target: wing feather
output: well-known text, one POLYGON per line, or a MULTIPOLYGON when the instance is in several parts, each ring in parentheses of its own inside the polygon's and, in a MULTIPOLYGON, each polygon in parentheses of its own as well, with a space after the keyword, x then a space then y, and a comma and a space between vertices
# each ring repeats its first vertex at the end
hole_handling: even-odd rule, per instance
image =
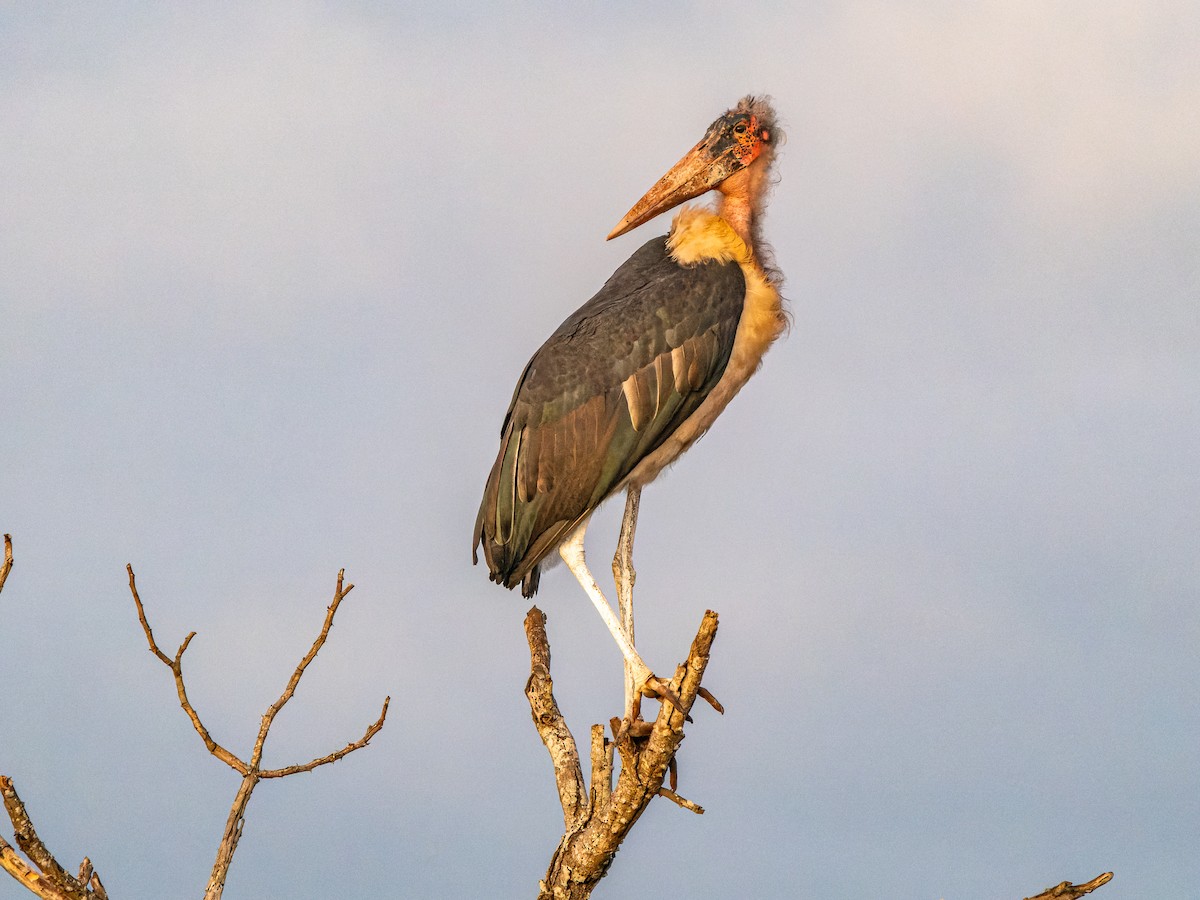
POLYGON ((481 544, 493 578, 511 588, 522 581, 527 597, 536 589, 539 563, 600 503, 616 489, 642 458, 656 449, 696 409, 723 374, 733 344, 745 294, 745 279, 736 263, 709 262, 683 267, 668 254, 664 238, 657 238, 640 248, 591 300, 569 317, 531 359, 518 384, 502 430, 501 448, 488 481, 475 530, 475 547, 481 544))

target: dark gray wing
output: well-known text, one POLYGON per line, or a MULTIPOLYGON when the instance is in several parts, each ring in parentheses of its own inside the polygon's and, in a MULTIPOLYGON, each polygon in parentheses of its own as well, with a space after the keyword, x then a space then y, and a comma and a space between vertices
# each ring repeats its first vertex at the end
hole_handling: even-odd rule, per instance
POLYGON ((593 298, 572 314, 536 352, 520 378, 502 428, 500 450, 490 474, 475 527, 473 548, 481 543, 493 579, 511 589, 521 580, 527 597, 536 590, 537 565, 588 514, 608 496, 645 456, 658 447, 699 405, 721 377, 730 356, 745 296, 745 279, 738 264, 711 262, 682 267, 668 254, 664 237, 649 241, 628 259, 593 298))

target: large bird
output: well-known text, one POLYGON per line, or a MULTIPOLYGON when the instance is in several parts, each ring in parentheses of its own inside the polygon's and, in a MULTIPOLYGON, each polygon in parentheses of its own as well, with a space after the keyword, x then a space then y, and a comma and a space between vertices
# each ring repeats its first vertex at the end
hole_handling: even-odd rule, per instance
POLYGON ((664 695, 664 687, 641 659, 586 566, 583 541, 591 513, 606 499, 622 489, 638 492, 701 437, 757 368, 787 322, 779 290, 781 280, 759 231, 775 153, 782 139, 769 99, 749 96, 712 123, 702 140, 658 181, 607 236, 610 240, 713 188, 720 192, 715 211, 685 206, 675 217, 668 235, 649 240, 618 269, 596 295, 566 319, 533 356, 521 374, 502 425, 499 452, 489 475, 474 530, 473 559, 480 544, 493 581, 533 597, 547 556, 557 550, 596 605, 622 651, 636 686, 664 695))

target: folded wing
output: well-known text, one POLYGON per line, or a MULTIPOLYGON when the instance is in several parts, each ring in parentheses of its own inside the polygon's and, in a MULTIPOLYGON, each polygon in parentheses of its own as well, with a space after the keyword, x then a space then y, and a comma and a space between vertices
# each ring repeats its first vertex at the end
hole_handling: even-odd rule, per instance
POLYGON ((584 518, 621 485, 633 468, 693 413, 721 377, 730 356, 745 295, 745 279, 737 263, 707 262, 683 267, 668 254, 664 238, 656 238, 639 249, 588 302, 568 318, 533 356, 520 378, 502 428, 500 449, 488 479, 475 528, 473 549, 481 544, 493 580, 511 588, 521 582, 526 597, 537 591, 538 565, 584 518))

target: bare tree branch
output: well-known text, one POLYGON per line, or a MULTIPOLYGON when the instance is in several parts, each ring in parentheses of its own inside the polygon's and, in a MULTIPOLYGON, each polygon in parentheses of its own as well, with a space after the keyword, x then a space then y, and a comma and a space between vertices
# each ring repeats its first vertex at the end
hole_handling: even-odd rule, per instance
POLYGON ((130 564, 127 564, 129 587, 136 606, 138 616, 152 653, 172 671, 180 704, 210 753, 242 775, 248 774, 250 767, 245 762, 215 741, 201 721, 196 711, 188 699, 182 668, 182 658, 196 632, 189 633, 180 645, 174 657, 169 657, 160 649, 155 640, 136 586, 135 574, 130 564))
POLYGON ((58 862, 39 837, 11 778, 0 775, 0 792, 5 810, 14 828, 14 836, 18 846, 33 865, 26 863, 4 839, 0 837, 0 866, 31 892, 47 900, 108 900, 106 892, 90 861, 85 856, 78 878, 71 876, 58 862))
POLYGON ((526 689, 536 727, 551 757, 564 813, 565 831, 540 887, 539 898, 571 900, 588 897, 610 865, 621 843, 650 801, 665 791, 665 796, 696 813, 703 810, 662 784, 683 738, 683 725, 696 698, 717 629, 717 614, 706 611, 686 662, 678 668, 669 686, 680 698, 682 710, 669 703, 662 705, 657 718, 646 737, 637 736, 630 720, 613 720, 614 740, 604 739, 602 726, 593 727, 591 744, 592 788, 590 804, 581 799, 584 783, 576 744, 553 697, 549 665, 550 653, 543 612, 535 606, 526 616, 525 627, 531 655, 531 673, 526 689), (615 790, 612 786, 613 747, 622 759, 615 790))
POLYGON ((1077 900, 1112 880, 1113 872, 1105 872, 1085 884, 1075 885, 1065 881, 1038 894, 1024 900, 1077 900))
POLYGON ((531 654, 531 673, 526 685, 525 692, 531 707, 534 724, 553 761, 559 797, 564 813, 565 822, 568 829, 587 805, 587 795, 577 746, 555 700, 550 672, 550 649, 545 628, 545 615, 535 605, 525 618, 525 628, 531 654))
POLYGON ((670 800, 685 809, 701 815, 704 813, 704 809, 693 802, 684 798, 668 788, 660 787, 658 791, 658 795, 670 800))
POLYGON ((295 765, 277 769, 259 771, 259 778, 266 779, 284 777, 302 772, 308 772, 320 766, 336 762, 350 753, 366 746, 370 741, 382 728, 385 721, 390 701, 390 695, 384 699, 381 713, 377 720, 368 727, 362 738, 349 744, 340 750, 302 765, 295 765))
POLYGON ((205 900, 217 900, 221 897, 230 866, 244 827, 246 809, 251 795, 259 780, 257 773, 250 772, 244 776, 232 805, 204 895, 205 900))
POLYGON ((12 546, 11 535, 7 533, 3 535, 4 543, 4 561, 0 568, 0 591, 2 591, 5 583, 14 563, 12 551, 12 546))
POLYGON ((14 827, 15 838, 19 847, 38 868, 42 872, 55 881, 67 884, 75 880, 61 866, 41 841, 10 778, 0 776, 0 790, 5 808, 14 827))
POLYGON ((362 737, 339 750, 306 763, 267 770, 260 769, 266 739, 276 716, 292 698, 302 677, 326 642, 337 611, 343 599, 353 588, 352 584, 344 585, 344 570, 339 571, 333 599, 327 610, 322 628, 308 651, 298 664, 281 695, 264 713, 249 763, 243 761, 214 740, 202 723, 198 714, 188 699, 182 671, 182 657, 196 632, 189 633, 172 659, 158 647, 138 592, 132 567, 127 565, 130 590, 151 652, 172 671, 180 704, 209 751, 243 776, 231 808, 206 890, 205 900, 217 900, 221 897, 230 866, 244 827, 246 809, 251 795, 260 780, 267 778, 282 778, 332 763, 367 745, 382 728, 386 718, 390 697, 385 699, 379 718, 369 726, 362 737))

